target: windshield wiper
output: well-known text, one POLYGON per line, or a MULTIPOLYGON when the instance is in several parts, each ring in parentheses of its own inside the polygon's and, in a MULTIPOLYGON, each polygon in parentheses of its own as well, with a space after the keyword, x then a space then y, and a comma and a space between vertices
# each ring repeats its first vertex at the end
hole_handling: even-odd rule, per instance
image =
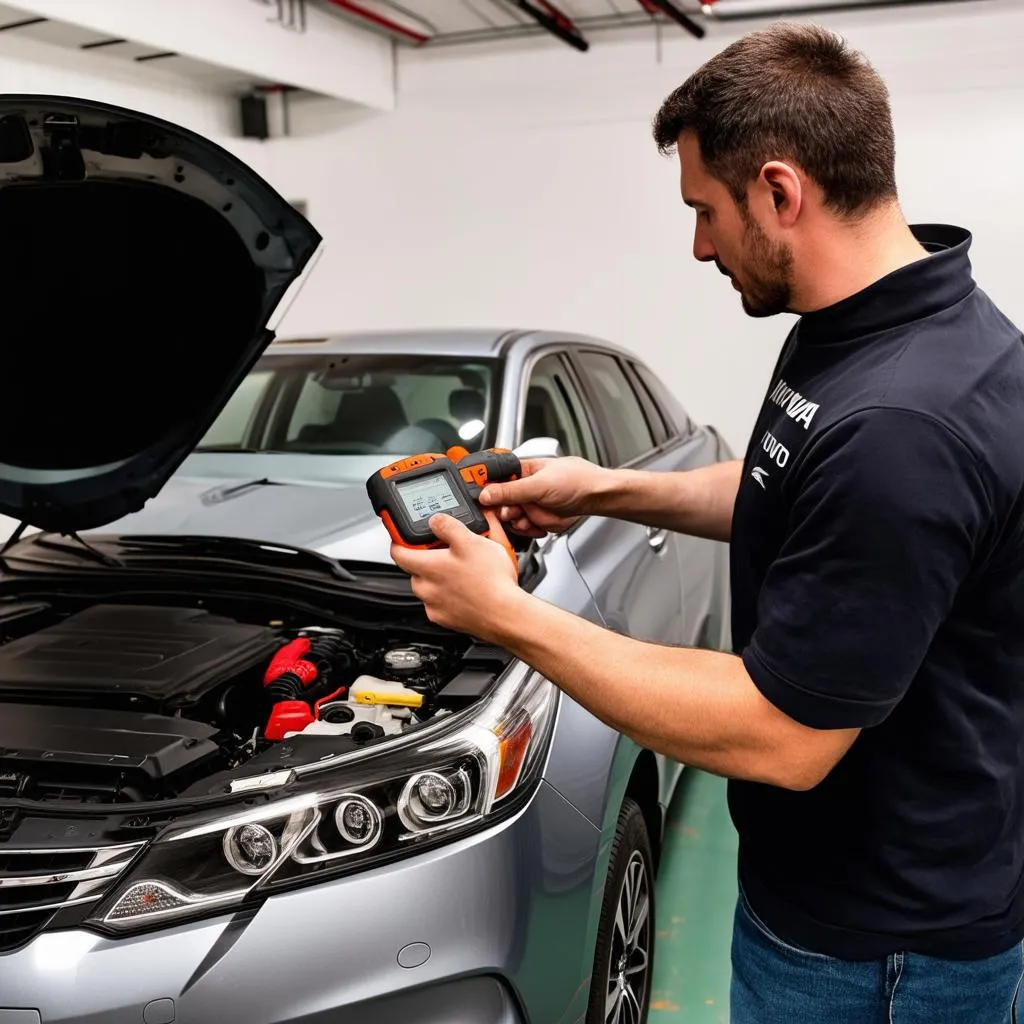
POLYGON ((56 551, 81 555, 109 568, 124 568, 123 563, 114 556, 101 551, 87 543, 80 535, 74 532, 63 535, 75 541, 78 546, 74 547, 43 533, 34 538, 34 542, 37 546, 56 551))
POLYGON ((129 555, 134 550, 142 552, 156 552, 218 558, 235 558, 250 564, 273 567, 284 562, 286 568, 326 571, 336 579, 346 582, 357 582, 357 577, 338 562, 311 551, 270 543, 233 538, 209 537, 191 535, 173 536, 146 535, 142 536, 122 536, 117 538, 118 547, 129 555))

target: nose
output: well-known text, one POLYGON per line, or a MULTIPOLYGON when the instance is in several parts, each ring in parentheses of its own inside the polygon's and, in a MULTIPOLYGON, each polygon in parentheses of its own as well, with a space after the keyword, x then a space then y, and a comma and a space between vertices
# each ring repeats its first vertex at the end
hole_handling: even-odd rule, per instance
POLYGON ((713 244, 710 239, 699 224, 695 231, 693 245, 693 255, 696 260, 702 262, 711 262, 715 260, 717 252, 713 244))

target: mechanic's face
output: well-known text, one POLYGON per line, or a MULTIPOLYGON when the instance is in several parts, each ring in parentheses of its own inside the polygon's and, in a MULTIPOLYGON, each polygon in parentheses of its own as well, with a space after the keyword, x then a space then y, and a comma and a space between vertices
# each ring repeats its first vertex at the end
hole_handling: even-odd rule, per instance
POLYGON ((731 279, 734 287, 739 291, 745 312, 752 317, 765 317, 788 311, 791 307, 793 254, 789 245, 774 238, 758 219, 758 212, 750 201, 745 208, 737 203, 726 186, 706 170, 696 138, 684 132, 678 146, 681 174, 681 186, 684 202, 697 212, 693 251, 696 260, 715 263, 720 271, 731 279))

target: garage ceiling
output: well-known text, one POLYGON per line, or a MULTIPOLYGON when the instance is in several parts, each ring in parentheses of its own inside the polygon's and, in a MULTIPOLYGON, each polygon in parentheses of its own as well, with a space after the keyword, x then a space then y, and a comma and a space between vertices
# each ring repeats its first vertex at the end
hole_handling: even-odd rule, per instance
POLYGON ((23 38, 67 49, 88 52, 138 67, 153 67, 227 92, 272 84, 249 76, 244 77, 236 70, 209 63, 127 39, 100 34, 88 28, 63 21, 31 16, 24 10, 0 2, 0 37, 16 39, 23 38))
MULTIPOLYGON (((289 33, 307 34, 310 42, 322 42, 317 59, 333 52, 331 14, 371 32, 388 36, 399 45, 437 47, 530 37, 541 39, 557 38, 579 50, 586 50, 595 36, 606 31, 661 31, 701 38, 714 22, 859 8, 912 6, 941 8, 980 0, 205 0, 211 4, 235 4, 240 13, 257 14, 256 22, 275 22, 289 33)), ((298 81, 276 81, 225 65, 233 59, 225 52, 223 65, 64 20, 39 16, 22 6, 0 2, 0 39, 26 39, 179 76, 217 91, 232 93, 297 86, 298 81)), ((75 9, 70 0, 65 8, 42 4, 43 14, 75 9)), ((271 71, 257 63, 250 70, 268 75, 271 71)), ((210 48, 197 50, 210 59, 210 48)))
MULTIPOLYGON (((718 22, 860 8, 922 6, 947 7, 952 3, 967 3, 973 0, 307 0, 319 7, 387 34, 407 45, 455 45, 553 34, 576 49, 585 50, 594 34, 606 31, 660 27, 702 38, 708 26, 718 22)), ((273 4, 278 0, 256 0, 273 4)))
MULTIPOLYGON (((403 0, 397 6, 422 18, 434 28, 433 42, 450 43, 497 37, 505 38, 523 34, 543 34, 545 29, 518 4, 509 0, 403 0)), ((650 27, 653 16, 644 10, 638 0, 558 0, 552 5, 584 33, 615 28, 650 27)), ((690 15, 701 19, 701 5, 693 0, 682 0, 676 6, 690 15)), ((529 5, 543 13, 547 5, 535 2, 529 5)))

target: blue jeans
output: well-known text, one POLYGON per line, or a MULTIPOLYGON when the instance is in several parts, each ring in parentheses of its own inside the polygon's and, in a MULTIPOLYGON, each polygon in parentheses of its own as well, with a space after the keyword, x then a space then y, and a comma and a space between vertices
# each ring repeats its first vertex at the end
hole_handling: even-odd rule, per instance
POLYGON ((1018 992, 1024 972, 1024 950, 1019 944, 1002 954, 981 961, 948 961, 914 953, 898 953, 877 961, 851 962, 796 948, 780 940, 758 919, 741 893, 736 909, 732 947, 731 1024, 1016 1024, 1018 1017, 1018 992))

